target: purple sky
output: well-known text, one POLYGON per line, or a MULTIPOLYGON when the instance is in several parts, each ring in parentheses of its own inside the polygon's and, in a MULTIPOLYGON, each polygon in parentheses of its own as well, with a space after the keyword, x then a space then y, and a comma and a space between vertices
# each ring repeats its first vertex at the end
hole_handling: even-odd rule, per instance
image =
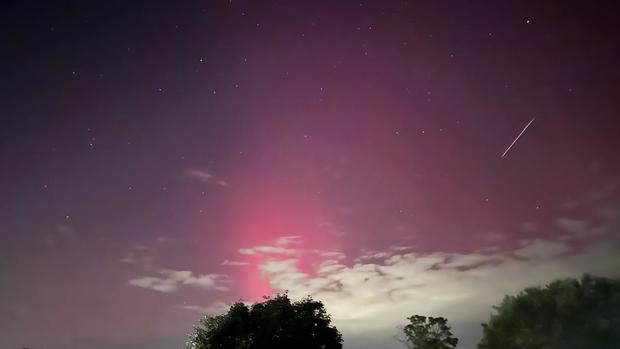
POLYGON ((93 349, 180 349, 193 324, 205 313, 217 313, 239 298, 251 301, 284 289, 294 298, 310 294, 323 301, 344 335, 345 349, 400 348, 392 336, 411 314, 447 316, 465 349, 473 349, 494 303, 524 287, 587 272, 603 276, 619 276, 620 264, 620 31, 613 2, 533 1, 490 2, 338 1, 145 1, 71 1, 8 5, 1 13, 5 46, 1 59, 2 92, 0 138, 0 348, 93 349), (499 157, 534 116, 534 121, 504 158, 499 157))

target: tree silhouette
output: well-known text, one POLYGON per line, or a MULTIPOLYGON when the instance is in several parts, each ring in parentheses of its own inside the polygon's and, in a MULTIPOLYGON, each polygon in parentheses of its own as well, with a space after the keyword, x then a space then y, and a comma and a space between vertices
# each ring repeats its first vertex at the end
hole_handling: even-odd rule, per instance
POLYGON ((399 341, 412 349, 451 349, 455 348, 458 342, 457 338, 453 337, 446 319, 442 317, 428 317, 416 315, 406 318, 411 322, 403 328, 404 338, 398 338, 399 341))
POLYGON ((270 298, 266 297, 263 303, 255 303, 249 307, 240 301, 232 305, 226 314, 215 316, 207 316, 202 319, 191 335, 187 345, 188 349, 257 349, 261 348, 286 349, 292 348, 307 349, 342 349, 341 335, 335 327, 330 326, 331 320, 322 303, 309 297, 297 302, 292 302, 286 294, 270 298))
POLYGON ((479 349, 537 349, 542 348, 557 349, 605 349, 620 348, 620 279, 601 278, 584 275, 581 280, 571 279, 557 280, 545 287, 526 288, 516 296, 506 296, 500 305, 495 307, 496 313, 491 315, 490 321, 483 325, 483 337, 478 345, 479 349))

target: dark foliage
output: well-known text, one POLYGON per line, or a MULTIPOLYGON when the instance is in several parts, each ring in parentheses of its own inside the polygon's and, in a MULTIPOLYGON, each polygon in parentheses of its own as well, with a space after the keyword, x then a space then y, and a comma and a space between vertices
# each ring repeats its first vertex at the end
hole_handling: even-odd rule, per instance
POLYGON ((446 319, 442 317, 428 317, 417 315, 413 315, 407 319, 411 322, 404 327, 403 331, 405 336, 401 341, 410 348, 415 349, 452 349, 456 347, 458 339, 453 337, 446 319))
POLYGON ((516 296, 506 296, 501 304, 495 308, 496 312, 487 324, 483 324, 483 337, 478 347, 482 349, 610 349, 620 348, 620 280, 594 277, 585 274, 581 280, 569 279, 555 281, 545 287, 527 288, 516 296))
POLYGON ((287 295, 279 295, 273 298, 267 298, 261 303, 256 303, 249 307, 240 302, 232 305, 227 314, 216 316, 208 316, 202 319, 199 326, 195 327, 188 343, 188 349, 261 349, 265 348, 276 349, 338 349, 342 348, 342 342, 341 335, 335 327, 330 326, 331 320, 322 303, 309 297, 297 302, 291 302, 287 295))

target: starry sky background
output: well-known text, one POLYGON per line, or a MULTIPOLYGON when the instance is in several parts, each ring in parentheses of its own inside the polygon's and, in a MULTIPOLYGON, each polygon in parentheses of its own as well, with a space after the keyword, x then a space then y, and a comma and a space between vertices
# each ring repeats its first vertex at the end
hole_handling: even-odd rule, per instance
POLYGON ((251 301, 284 289, 294 297, 310 294, 323 301, 344 335, 345 348, 400 348, 392 334, 413 313, 447 316, 461 339, 460 348, 474 348, 492 305, 523 287, 585 272, 618 277, 620 245, 620 75, 619 10, 612 2, 542 1, 203 1, 98 1, 16 2, 2 5, 0 164, 0 346, 4 348, 91 349, 180 348, 192 326, 203 313, 216 313, 239 298, 251 301), (534 121, 505 158, 499 156, 533 117, 534 121))

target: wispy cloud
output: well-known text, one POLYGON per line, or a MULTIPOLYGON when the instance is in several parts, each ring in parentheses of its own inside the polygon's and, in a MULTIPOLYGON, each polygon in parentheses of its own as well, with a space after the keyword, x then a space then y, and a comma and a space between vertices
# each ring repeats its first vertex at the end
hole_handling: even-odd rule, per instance
POLYGON ((245 255, 254 255, 275 254, 280 254, 280 255, 284 254, 291 255, 296 253, 295 249, 286 248, 281 246, 271 246, 266 245, 262 246, 258 246, 247 248, 243 248, 239 249, 239 253, 245 255))
POLYGON ((164 293, 170 293, 175 291, 184 286, 193 286, 208 290, 228 291, 231 280, 226 275, 218 274, 213 274, 195 275, 190 271, 164 270, 160 270, 158 273, 159 276, 146 276, 130 280, 128 285, 152 290, 164 293))
POLYGON ((234 261, 233 261, 226 259, 220 264, 223 266, 245 266, 249 264, 248 262, 234 261))
POLYGON ((353 260, 358 263, 361 262, 375 260, 381 260, 389 257, 393 255, 395 252, 391 251, 374 251, 362 250, 362 254, 353 260))
POLYGON ((581 220, 574 219, 568 218, 560 218, 556 220, 557 226, 563 230, 572 233, 578 234, 583 232, 587 230, 589 226, 588 222, 581 220))
POLYGON ((389 247, 390 250, 402 252, 402 251, 411 250, 413 249, 413 246, 404 246, 394 245, 389 247))
POLYGON ((158 236, 152 241, 148 242, 144 242, 141 244, 134 245, 125 255, 120 261, 124 263, 137 265, 149 268, 154 263, 158 256, 160 250, 171 244, 177 243, 177 239, 169 236, 158 236))
POLYGON ((540 239, 533 240, 526 240, 522 242, 522 247, 513 252, 515 256, 531 260, 538 260, 546 258, 555 258, 572 252, 572 247, 568 244, 562 241, 551 241, 540 239))
POLYGON ((191 305, 180 305, 176 306, 176 308, 189 311, 196 312, 203 315, 214 315, 221 314, 225 312, 230 308, 229 304, 222 302, 214 302, 207 306, 191 305))
POLYGON ((155 239, 156 243, 161 244, 173 243, 177 241, 177 239, 172 237, 162 236, 160 236, 155 239))
POLYGON ((300 236, 294 235, 296 236, 283 236, 276 239, 275 242, 278 245, 284 245, 297 244, 301 243, 301 236, 300 236))
POLYGON ((135 245, 121 260, 121 262, 129 264, 138 264, 146 266, 152 264, 155 259, 157 254, 157 250, 151 247, 144 245, 135 245))
POLYGON ((288 256, 315 255, 319 255, 333 259, 342 259, 346 258, 345 254, 339 251, 331 250, 333 251, 325 251, 314 249, 309 249, 301 248, 303 241, 303 236, 293 235, 291 236, 282 236, 273 240, 272 244, 255 246, 239 249, 238 252, 243 255, 262 256, 272 257, 279 256, 288 256))
POLYGON ((348 235, 347 234, 343 227, 342 227, 335 223, 331 221, 323 221, 318 224, 318 228, 321 230, 337 237, 342 237, 346 235, 348 235))
POLYGON ((342 252, 338 251, 326 251, 324 252, 320 252, 320 254, 323 258, 324 257, 332 259, 341 260, 346 258, 346 254, 342 252))
POLYGON ((215 175, 210 172, 206 170, 195 168, 189 168, 184 171, 184 175, 187 179, 198 181, 203 183, 216 184, 220 186, 228 186, 228 182, 221 178, 216 177, 215 175))

